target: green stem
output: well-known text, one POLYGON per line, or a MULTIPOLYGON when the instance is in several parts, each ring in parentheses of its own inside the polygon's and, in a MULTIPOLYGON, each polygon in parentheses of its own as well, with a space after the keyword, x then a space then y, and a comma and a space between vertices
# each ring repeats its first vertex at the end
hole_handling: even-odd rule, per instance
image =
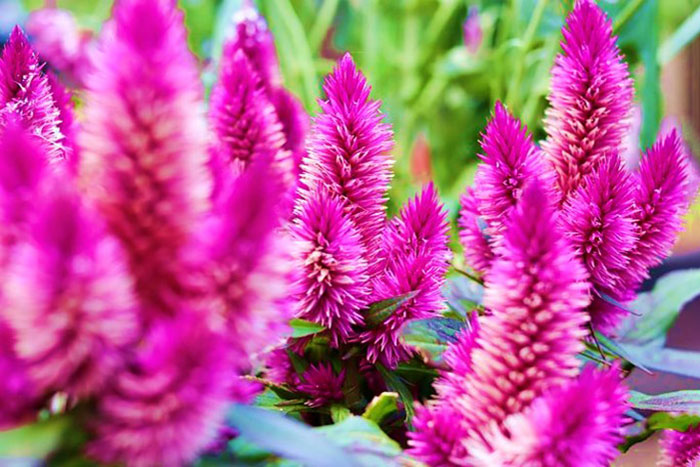
POLYGON ((667 63, 686 46, 691 43, 700 32, 700 7, 698 7, 674 32, 661 46, 658 51, 657 58, 658 63, 662 65, 667 63))
POLYGON ((324 40, 336 14, 339 4, 339 0, 324 0, 309 34, 309 42, 311 50, 315 52, 318 52, 324 40))
POLYGON ((638 9, 642 4, 644 0, 631 0, 617 16, 614 22, 613 29, 614 33, 619 33, 620 29, 625 25, 638 9))

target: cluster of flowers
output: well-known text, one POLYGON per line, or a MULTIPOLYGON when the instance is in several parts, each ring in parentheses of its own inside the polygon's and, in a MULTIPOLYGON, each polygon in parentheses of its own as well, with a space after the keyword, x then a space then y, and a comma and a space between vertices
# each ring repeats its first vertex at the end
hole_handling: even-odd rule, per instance
POLYGON ((282 89, 269 35, 255 15, 242 18, 223 55, 219 81, 213 94, 208 124, 197 62, 187 48, 182 15, 172 0, 119 0, 96 45, 86 74, 80 76, 84 88, 80 123, 76 122, 71 94, 42 65, 19 27, 14 30, 0 57, 0 213, 4 224, 0 238, 0 373, 0 430, 36 419, 40 411, 74 409, 77 418, 91 434, 86 453, 101 462, 124 462, 130 465, 180 465, 190 461, 217 438, 229 401, 246 401, 257 387, 241 379, 268 343, 278 340, 289 318, 288 294, 293 266, 281 216, 298 167, 307 118, 296 101, 282 89))
MULTIPOLYGON (((657 141, 646 153, 634 174, 624 167, 619 155, 632 105, 633 86, 612 34, 612 24, 592 0, 579 0, 563 27, 562 53, 555 59, 545 128, 548 136, 541 149, 534 145, 525 128, 498 103, 481 141, 483 153, 474 184, 461 199, 460 236, 468 263, 484 276, 486 316, 472 318, 472 324, 445 356, 450 369, 436 382, 437 397, 419 410, 409 452, 431 465, 569 465, 576 458, 579 465, 608 465, 616 457, 627 408, 627 396, 617 364, 602 370, 581 366, 577 356, 583 349, 583 341, 593 328, 611 333, 628 312, 625 306, 652 268, 666 256, 681 226, 681 219, 694 192, 680 136, 674 131, 657 141)), ((680 466, 690 444, 700 445, 697 433, 667 432, 667 464, 680 466)))

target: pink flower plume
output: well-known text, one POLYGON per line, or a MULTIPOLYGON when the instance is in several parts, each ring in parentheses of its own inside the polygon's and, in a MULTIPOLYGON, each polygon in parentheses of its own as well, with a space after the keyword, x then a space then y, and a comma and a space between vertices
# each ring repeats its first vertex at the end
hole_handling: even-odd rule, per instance
POLYGON ((671 430, 665 430, 661 439, 662 452, 660 461, 657 465, 660 467, 695 467, 700 460, 700 426, 695 425, 688 428, 686 432, 682 432, 671 430))

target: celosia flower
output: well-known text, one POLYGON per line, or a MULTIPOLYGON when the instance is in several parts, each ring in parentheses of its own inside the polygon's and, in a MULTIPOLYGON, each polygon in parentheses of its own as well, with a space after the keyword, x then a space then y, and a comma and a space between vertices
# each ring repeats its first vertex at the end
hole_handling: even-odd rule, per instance
POLYGON ((12 329, 15 339, 14 351, 23 360, 35 385, 43 391, 63 391, 79 396, 90 394, 102 387, 107 379, 122 363, 122 353, 125 347, 134 343, 139 334, 136 306, 132 291, 132 283, 123 253, 117 241, 106 234, 100 218, 80 202, 79 196, 60 180, 44 180, 44 191, 36 198, 26 240, 17 246, 3 275, 1 316, 12 329))
POLYGON ((309 124, 308 116, 297 99, 282 86, 282 80, 276 55, 273 38, 263 17, 251 6, 246 6, 237 12, 233 19, 235 31, 229 45, 229 51, 224 53, 232 54, 238 50, 243 51, 260 77, 262 86, 267 97, 274 107, 285 137, 284 148, 292 153, 295 163, 295 171, 298 171, 302 159, 306 153, 304 145, 309 124))
POLYGON ((468 51, 472 54, 477 54, 483 40, 483 33, 481 25, 481 20, 478 7, 472 4, 469 8, 467 17, 463 24, 463 35, 464 43, 468 51))
POLYGON ((266 354, 265 368, 265 374, 266 378, 275 383, 280 384, 288 384, 295 388, 301 381, 293 365, 289 355, 288 344, 283 347, 279 347, 272 350, 266 354))
POLYGON ((190 243, 184 248, 178 261, 184 271, 181 281, 203 312, 225 318, 232 347, 238 360, 234 362, 238 369, 246 369, 250 360, 267 345, 274 345, 294 308, 288 297, 291 278, 290 240, 277 229, 279 222, 274 208, 280 199, 279 181, 275 179, 267 156, 255 162, 222 193, 211 216, 197 228, 190 243))
POLYGON ((62 143, 65 150, 65 156, 69 169, 70 173, 76 173, 78 168, 77 135, 77 123, 74 116, 74 105, 72 101, 72 95, 59 81, 55 74, 48 72, 46 74, 47 80, 55 105, 58 110, 58 127, 63 137, 62 143))
POLYGON ((451 256, 447 242, 449 226, 446 213, 433 185, 429 184, 402 208, 400 214, 392 220, 385 232, 380 264, 383 272, 372 280, 373 291, 371 301, 375 302, 413 293, 410 297, 382 322, 364 331, 358 338, 368 345, 367 359, 371 362, 381 361, 384 365, 394 368, 398 362, 407 358, 408 352, 400 340, 400 331, 409 320, 431 317, 445 307, 441 291, 451 256))
POLYGON ((485 223, 480 217, 476 196, 472 188, 467 188, 466 192, 461 196, 460 201, 461 208, 458 223, 460 228, 459 233, 460 242, 464 250, 464 253, 467 264, 479 273, 484 274, 488 271, 494 258, 494 253, 485 232, 485 223))
POLYGON ((12 428, 30 420, 34 417, 41 404, 41 395, 29 376, 24 362, 18 358, 14 351, 14 339, 11 329, 0 319, 0 373, 2 377, 0 381, 0 431, 12 428))
POLYGON ((494 114, 482 136, 481 144, 484 154, 479 155, 482 161, 479 165, 475 177, 474 186, 479 188, 474 193, 478 201, 478 211, 489 228, 489 234, 493 235, 499 232, 503 223, 510 217, 510 212, 516 205, 527 182, 539 177, 544 185, 547 170, 525 126, 517 119, 509 114, 501 103, 496 102, 494 114))
POLYGON ((284 136, 274 108, 267 98, 258 76, 245 54, 229 43, 224 46, 219 79, 212 90, 209 114, 212 127, 217 138, 216 149, 224 160, 233 166, 235 173, 246 167, 251 161, 262 154, 272 154, 277 168, 285 186, 291 187, 294 182, 294 162, 289 151, 283 149, 284 136))
POLYGON ((382 123, 383 115, 379 112, 380 102, 369 99, 370 87, 363 76, 356 68, 350 55, 346 54, 323 84, 327 99, 320 101, 321 113, 316 117, 309 148, 309 154, 302 165, 301 194, 303 198, 310 198, 315 192, 325 190, 342 200, 345 211, 357 229, 368 256, 368 263, 372 266, 381 242, 382 232, 385 225, 385 204, 391 173, 392 159, 388 153, 392 147, 392 134, 389 124, 382 123))
MULTIPOLYGON (((628 267, 630 253, 635 245, 638 233, 635 223, 636 208, 634 204, 634 194, 635 190, 632 179, 624 168, 618 156, 614 154, 604 159, 594 171, 584 177, 582 184, 571 194, 563 207, 562 218, 563 228, 587 269, 593 286, 599 294, 604 294, 620 302, 625 300, 626 286, 623 282, 622 271, 628 267)), ((618 307, 600 302, 600 296, 595 296, 596 303, 590 309, 592 323, 598 328, 607 330, 614 326, 619 318, 618 307)))
POLYGON ((493 423, 500 424, 511 414, 520 412, 547 389, 562 384, 578 372, 577 353, 583 349, 582 339, 586 334, 582 326, 588 318, 582 311, 589 301, 585 269, 575 255, 573 250, 556 226, 557 221, 554 208, 546 190, 534 180, 525 190, 506 227, 500 253, 486 278, 484 306, 492 312, 481 320, 476 346, 471 354, 471 369, 465 379, 466 392, 459 398, 458 405, 466 420, 477 430, 493 423))
POLYGON ((63 137, 59 129, 59 112, 55 105, 47 78, 42 72, 38 57, 31 48, 23 32, 17 25, 13 30, 0 58, 0 126, 5 125, 9 114, 19 115, 23 121, 31 130, 34 134, 38 135, 47 147, 49 161, 59 161, 65 157, 62 141, 63 137))
POLYGON ((89 455, 104 463, 118 463, 131 466, 188 465, 217 436, 235 379, 225 338, 207 327, 207 320, 179 309, 176 319, 163 318, 155 323, 125 370, 117 373, 109 385, 99 393, 94 429, 95 438, 87 447, 89 455))
POLYGON ((364 260, 365 252, 359 235, 354 225, 343 211, 344 205, 340 199, 318 191, 314 196, 310 196, 297 207, 296 218, 291 228, 296 244, 295 250, 297 267, 299 271, 295 294, 299 309, 299 317, 321 324, 327 329, 332 345, 337 346, 341 343, 347 341, 353 332, 352 326, 362 322, 360 310, 367 305, 370 290, 368 285, 367 264, 364 260))
POLYGON ((81 177, 86 191, 96 202, 111 229, 124 244, 136 282, 137 291, 148 305, 144 311, 147 319, 154 314, 171 313, 168 297, 177 286, 172 258, 186 241, 201 213, 207 209, 211 186, 205 169, 207 133, 203 110, 202 93, 195 59, 187 49, 182 14, 171 0, 121 0, 115 6, 112 22, 106 25, 94 62, 94 72, 89 75, 81 136, 81 177))
POLYGON ((453 460, 465 458, 466 452, 463 443, 467 436, 467 433, 462 415, 448 402, 439 401, 432 405, 415 407, 416 411, 413 421, 414 431, 408 432, 409 441, 407 453, 429 466, 455 466, 453 460))
POLYGON ((343 390, 343 386, 345 379, 345 370, 343 370, 337 375, 331 365, 322 363, 315 365, 310 365, 302 375, 300 384, 295 389, 307 394, 310 398, 305 404, 311 407, 321 407, 335 401, 342 401, 344 396, 343 390))
POLYGON ((618 367, 599 372, 589 365, 579 377, 547 392, 533 401, 532 405, 523 412, 511 415, 505 421, 503 431, 495 426, 480 434, 488 441, 483 444, 478 436, 468 446, 471 464, 475 466, 553 466, 569 465, 576 459, 576 465, 591 467, 609 465, 619 454, 617 446, 623 439, 621 430, 626 419, 624 414, 628 407, 626 388, 622 385, 618 367))
POLYGON ((682 432, 671 430, 664 430, 661 440, 662 452, 659 467, 695 467, 700 461, 700 425, 689 427, 686 432, 682 432))
POLYGON ((627 129, 633 94, 633 84, 612 33, 612 24, 603 11, 591 0, 579 0, 562 29, 562 53, 556 57, 551 79, 550 106, 546 113, 545 126, 548 138, 542 145, 543 150, 558 172, 558 181, 564 198, 580 184, 584 176, 593 171, 598 164, 611 154, 618 154, 627 129))

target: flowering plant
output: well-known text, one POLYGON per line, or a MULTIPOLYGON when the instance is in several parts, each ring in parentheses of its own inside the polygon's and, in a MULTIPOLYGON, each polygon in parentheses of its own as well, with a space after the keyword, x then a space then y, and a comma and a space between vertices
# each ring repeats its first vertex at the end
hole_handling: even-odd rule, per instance
MULTIPOLYGON (((250 4, 238 11, 218 64, 219 71, 206 107, 196 61, 187 48, 182 15, 172 0, 121 0, 70 82, 84 85, 78 110, 60 80, 44 67, 18 26, 0 56, 0 242, 0 456, 44 457, 54 464, 95 463, 143 466, 234 463, 238 465, 499 465, 510 466, 609 465, 623 450, 663 429, 661 465, 684 466, 700 461, 700 389, 652 395, 634 391, 625 378, 648 369, 698 376, 697 367, 685 368, 678 360, 699 362, 697 354, 664 348, 664 336, 684 303, 700 293, 700 271, 690 269, 661 280, 651 292, 638 294, 642 281, 669 253, 697 187, 694 169, 678 131, 660 136, 633 169, 621 157, 632 108, 633 84, 606 15, 592 0, 577 0, 562 29, 561 51, 554 61, 544 141, 537 145, 525 126, 499 101, 481 137, 480 162, 472 185, 464 191, 458 223, 466 267, 452 266, 449 215, 434 185, 428 182, 391 217, 386 206, 392 174, 393 134, 367 81, 349 53, 341 57, 325 81, 317 115, 311 119, 282 83, 274 43, 264 20, 250 4)), ((465 26, 467 46, 479 35, 465 26)))

